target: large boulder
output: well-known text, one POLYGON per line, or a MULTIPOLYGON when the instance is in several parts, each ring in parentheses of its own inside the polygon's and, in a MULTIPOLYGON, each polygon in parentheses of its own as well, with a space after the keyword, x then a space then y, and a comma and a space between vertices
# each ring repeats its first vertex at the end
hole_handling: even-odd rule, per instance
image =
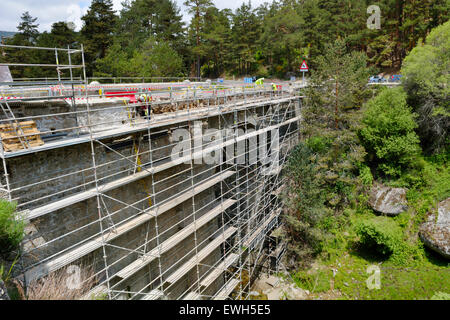
POLYGON ((369 203, 373 210, 384 215, 395 216, 407 210, 406 190, 401 188, 395 188, 382 186, 378 186, 371 190, 369 199, 369 203))
POLYGON ((420 227, 419 235, 422 240, 426 246, 440 254, 446 258, 450 260, 450 198, 438 203, 438 210, 437 214, 429 214, 425 223, 420 227))

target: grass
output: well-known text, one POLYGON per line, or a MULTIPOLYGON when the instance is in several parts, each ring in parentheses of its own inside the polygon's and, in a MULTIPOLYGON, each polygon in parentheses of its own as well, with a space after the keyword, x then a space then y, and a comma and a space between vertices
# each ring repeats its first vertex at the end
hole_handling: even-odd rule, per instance
POLYGON ((291 276, 297 286, 303 289, 307 290, 311 293, 318 293, 325 292, 330 290, 330 280, 331 270, 317 270, 312 273, 308 273, 304 271, 299 271, 291 276))
MULTIPOLYGON (((439 255, 424 247, 417 235, 420 226, 428 213, 436 210, 438 202, 450 197, 450 171, 447 165, 448 160, 440 158, 426 158, 425 162, 421 184, 412 186, 408 190, 407 195, 409 210, 394 218, 382 218, 389 219, 399 233, 399 237, 407 250, 401 260, 392 259, 392 255, 381 254, 372 249, 362 245, 355 227, 360 221, 368 221, 376 218, 372 210, 361 201, 357 206, 345 210, 345 222, 337 221, 333 230, 334 237, 326 243, 322 254, 316 261, 319 271, 311 272, 299 271, 292 276, 299 287, 309 290, 319 298, 319 293, 332 289, 340 291, 340 299, 389 300, 407 300, 450 299, 450 263, 439 255), (380 289, 369 289, 366 282, 373 273, 367 273, 368 267, 374 265, 380 267, 381 283, 380 289)), ((364 196, 358 198, 364 201, 364 196)))
POLYGON ((445 265, 435 265, 432 263, 428 263, 415 267, 398 267, 385 262, 379 262, 376 258, 370 259, 362 257, 358 254, 348 254, 339 259, 336 264, 329 266, 337 269, 336 276, 334 280, 334 288, 339 290, 346 299, 388 300, 415 300, 430 299, 437 292, 450 292, 450 269, 445 265), (371 274, 367 273, 367 268, 372 265, 376 265, 380 267, 381 285, 380 289, 369 289, 366 282, 368 278, 371 274))
MULTIPOLYGON (((13 294, 19 299, 24 300, 75 300, 80 299, 88 293, 95 284, 95 278, 94 273, 91 268, 82 267, 79 274, 79 278, 72 268, 69 266, 52 273, 41 279, 32 281, 25 289, 22 283, 15 281, 17 293, 13 294)), ((93 297, 94 300, 104 300, 105 296, 99 296, 97 297, 93 297)))
POLYGON ((25 224, 23 217, 19 216, 16 211, 16 203, 10 202, 0 198, 0 255, 7 257, 13 252, 17 250, 24 236, 24 232, 25 224))

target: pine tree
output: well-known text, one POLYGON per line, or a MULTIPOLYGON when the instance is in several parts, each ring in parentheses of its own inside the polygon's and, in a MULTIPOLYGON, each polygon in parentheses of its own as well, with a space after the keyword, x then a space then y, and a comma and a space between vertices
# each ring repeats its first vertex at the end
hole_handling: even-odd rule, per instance
POLYGON ((252 9, 250 1, 248 4, 244 3, 237 9, 233 19, 233 29, 232 27, 234 45, 236 52, 236 59, 238 60, 239 72, 241 74, 245 74, 249 75, 253 70, 253 66, 255 61, 254 57, 257 50, 257 44, 261 31, 259 22, 256 15, 252 9))
POLYGON ((230 70, 233 68, 232 61, 232 40, 231 21, 232 12, 228 9, 220 10, 215 7, 209 7, 204 17, 204 24, 208 26, 204 31, 202 35, 203 41, 201 44, 201 51, 204 58, 204 64, 202 68, 202 75, 209 77, 219 77, 225 72, 230 70))
POLYGON ((196 55, 197 60, 196 61, 196 73, 197 77, 201 77, 201 67, 200 63, 201 57, 200 46, 201 38, 201 34, 203 26, 203 17, 206 13, 207 9, 213 5, 212 0, 185 0, 184 5, 188 7, 188 12, 194 16, 191 22, 191 28, 193 29, 195 36, 195 47, 193 51, 196 55))
POLYGON ((85 46, 85 56, 88 63, 87 70, 88 74, 92 74, 96 60, 104 57, 108 48, 113 43, 113 33, 117 17, 113 8, 112 0, 93 0, 87 13, 81 18, 84 23, 81 32, 82 40, 85 46))
POLYGON ((307 97, 304 112, 305 123, 303 133, 307 137, 319 135, 324 136, 332 141, 332 145, 330 157, 332 161, 337 162, 337 155, 341 153, 343 148, 350 148, 349 153, 353 152, 352 145, 358 145, 355 141, 356 137, 354 128, 358 126, 359 110, 368 97, 367 80, 372 70, 367 67, 366 54, 359 52, 349 52, 344 40, 338 40, 326 46, 325 54, 316 60, 317 68, 313 70, 309 85, 305 92, 307 97))
POLYGON ((28 44, 34 44, 39 33, 37 29, 39 25, 39 24, 34 23, 37 21, 37 18, 33 18, 28 11, 27 11, 22 14, 21 18, 21 22, 19 24, 17 28, 19 32, 23 37, 25 42, 26 41, 30 43, 28 44))
MULTIPOLYGON (((3 42, 8 45, 27 46, 31 46, 35 45, 39 34, 37 27, 40 25, 36 23, 37 19, 32 17, 28 11, 25 11, 21 17, 21 21, 17 27, 19 33, 17 33, 11 38, 10 38, 3 42)), ((0 61, 10 63, 39 63, 39 54, 38 50, 20 50, 13 48, 5 48, 0 56, 0 61)), ((22 78, 30 78, 38 76, 40 68, 27 66, 29 67, 25 67, 11 68, 11 74, 13 79, 22 78)))
POLYGON ((184 24, 180 10, 174 1, 170 0, 137 0, 133 2, 125 2, 123 8, 120 13, 120 15, 115 32, 116 38, 122 47, 129 53, 133 51, 144 43, 150 37, 155 37, 160 40, 169 42, 176 50, 181 52, 184 48, 185 37, 184 28, 184 24))

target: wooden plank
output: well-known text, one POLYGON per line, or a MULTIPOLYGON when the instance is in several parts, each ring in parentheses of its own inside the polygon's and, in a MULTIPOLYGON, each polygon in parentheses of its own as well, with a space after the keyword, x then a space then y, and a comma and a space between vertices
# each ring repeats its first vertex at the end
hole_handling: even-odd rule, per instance
MULTIPOLYGON (((88 190, 50 203, 34 209, 29 210, 27 217, 29 219, 34 219, 47 214, 96 196, 97 192, 96 187, 88 190)), ((99 192, 101 193, 106 192, 127 184, 149 176, 153 173, 158 173, 171 168, 188 160, 190 160, 191 156, 187 156, 176 160, 177 161, 169 161, 153 168, 149 168, 129 176, 121 178, 103 185, 99 185, 99 192)))
POLYGON ((144 296, 141 300, 158 300, 164 296, 163 292, 162 292, 159 290, 152 290, 144 296))
POLYGON ((282 209, 278 209, 270 215, 259 228, 254 231, 247 239, 248 240, 244 241, 244 247, 250 247, 255 239, 259 236, 270 223, 272 221, 280 214, 281 210, 282 209))
POLYGON ((187 273, 193 268, 198 264, 196 263, 203 260, 229 238, 237 231, 237 228, 229 227, 224 233, 220 235, 212 241, 205 247, 195 256, 190 259, 168 277, 164 282, 164 284, 166 287, 177 282, 187 273))
POLYGON ((232 292, 238 286, 240 281, 237 279, 231 278, 225 285, 217 294, 214 298, 213 300, 226 300, 232 292))
POLYGON ((17 123, 1 125, 0 128, 0 135, 2 139, 3 146, 5 151, 15 151, 24 149, 24 144, 27 148, 29 147, 35 147, 40 146, 44 144, 40 136, 40 132, 37 128, 35 121, 26 121, 17 123), (18 136, 16 132, 20 128, 24 135, 18 136), (23 140, 23 146, 19 137, 23 140))
MULTIPOLYGON (((147 210, 138 216, 118 226, 113 230, 104 235, 105 242, 111 241, 142 224, 167 211, 179 204, 181 199, 187 199, 201 192, 206 190, 235 173, 232 171, 227 171, 212 179, 206 181, 194 188, 193 192, 183 194, 165 204, 149 210, 147 210)), ((28 281, 34 280, 63 267, 93 251, 99 248, 103 245, 103 239, 102 235, 100 235, 64 253, 59 255, 47 262, 39 265, 26 271, 25 274, 28 281)))
POLYGON ((208 276, 203 279, 200 283, 200 285, 202 289, 206 288, 212 284, 218 277, 234 263, 238 260, 239 256, 238 254, 230 253, 218 266, 214 267, 214 270, 208 274, 208 276))
POLYGON ((184 298, 183 296, 183 300, 199 300, 200 296, 201 295, 195 292, 189 292, 184 298))
MULTIPOLYGON (((19 122, 19 125, 22 126, 36 126, 36 125, 35 121, 25 121, 23 122, 19 122)), ((11 124, 2 124, 1 126, 0 124, 0 129, 6 128, 6 129, 11 127, 11 124)), ((14 123, 13 125, 14 127, 18 127, 18 125, 14 123)))
POLYGON ((156 259, 162 254, 164 254, 184 240, 195 231, 199 229, 230 207, 236 202, 236 200, 228 199, 224 203, 217 206, 205 214, 194 222, 187 226, 165 241, 160 246, 153 249, 145 255, 136 260, 118 272, 114 275, 122 279, 128 278, 156 259))

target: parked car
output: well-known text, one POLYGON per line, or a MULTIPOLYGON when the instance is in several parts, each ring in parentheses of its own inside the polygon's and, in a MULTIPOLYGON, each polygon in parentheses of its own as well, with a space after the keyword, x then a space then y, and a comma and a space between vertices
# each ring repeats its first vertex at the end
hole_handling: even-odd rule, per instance
POLYGON ((402 77, 404 76, 400 75, 392 75, 390 80, 392 81, 390 82, 400 82, 402 77))
POLYGON ((383 77, 376 75, 369 78, 369 83, 384 83, 388 81, 383 77))

